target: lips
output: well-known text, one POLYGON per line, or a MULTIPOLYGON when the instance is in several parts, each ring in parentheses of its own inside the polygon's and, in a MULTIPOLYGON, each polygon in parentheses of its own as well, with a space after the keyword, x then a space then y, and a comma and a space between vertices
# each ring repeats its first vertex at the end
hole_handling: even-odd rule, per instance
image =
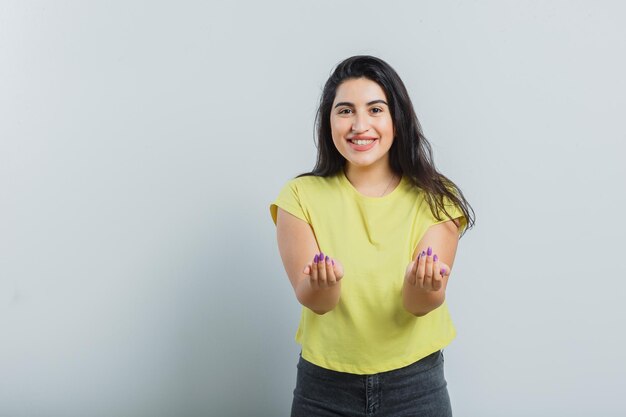
POLYGON ((358 145, 349 140, 348 139, 349 145, 353 150, 360 151, 366 151, 372 148, 377 144, 378 140, 379 139, 376 139, 365 145, 358 145))
POLYGON ((378 139, 376 137, 364 136, 354 136, 351 138, 346 139, 349 141, 358 140, 374 140, 378 139))

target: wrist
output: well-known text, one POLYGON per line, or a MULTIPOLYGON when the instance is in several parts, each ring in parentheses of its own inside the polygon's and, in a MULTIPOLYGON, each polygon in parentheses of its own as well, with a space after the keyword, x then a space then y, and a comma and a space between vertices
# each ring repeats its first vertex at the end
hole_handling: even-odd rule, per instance
POLYGON ((317 314, 322 315, 334 309, 339 300, 341 291, 341 281, 330 287, 318 288, 312 287, 309 279, 303 279, 299 284, 297 288, 297 296, 299 303, 308 308, 317 314))
POLYGON ((410 313, 418 317, 421 317, 441 306, 445 300, 445 293, 443 288, 437 291, 428 291, 410 283, 405 279, 402 292, 402 299, 404 308, 410 313))

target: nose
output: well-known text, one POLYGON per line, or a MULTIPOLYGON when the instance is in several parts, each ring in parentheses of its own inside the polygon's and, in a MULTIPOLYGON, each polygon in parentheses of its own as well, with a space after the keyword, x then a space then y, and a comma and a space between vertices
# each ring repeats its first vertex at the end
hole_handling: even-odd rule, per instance
POLYGON ((354 118, 353 121, 352 127, 352 131, 357 132, 367 131, 369 129, 368 126, 368 119, 366 114, 361 113, 357 113, 354 118))

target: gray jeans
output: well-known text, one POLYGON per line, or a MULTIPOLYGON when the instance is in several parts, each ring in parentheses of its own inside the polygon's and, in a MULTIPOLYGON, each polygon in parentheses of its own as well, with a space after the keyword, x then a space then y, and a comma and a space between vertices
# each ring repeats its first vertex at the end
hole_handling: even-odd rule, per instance
POLYGON ((386 417, 436 417, 451 417, 452 413, 450 400, 444 375, 444 362, 443 351, 437 351, 422 359, 402 368, 370 375, 361 375, 339 372, 320 367, 302 358, 300 353, 297 369, 297 378, 290 417, 321 417, 332 416, 363 417, 367 416, 386 417))

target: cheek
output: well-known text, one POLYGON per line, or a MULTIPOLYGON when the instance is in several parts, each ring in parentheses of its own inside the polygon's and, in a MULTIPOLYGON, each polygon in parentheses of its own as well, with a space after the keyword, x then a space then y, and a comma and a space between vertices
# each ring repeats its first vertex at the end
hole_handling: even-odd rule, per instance
POLYGON ((393 123, 391 119, 392 118, 386 118, 381 120, 381 124, 380 125, 381 129, 385 130, 386 131, 393 132, 393 123))
POLYGON ((351 126, 351 122, 349 120, 338 118, 334 119, 331 119, 331 131, 336 132, 343 132, 346 130, 350 130, 351 126))
POLYGON ((341 123, 332 123, 331 121, 331 134, 332 142, 334 143, 335 147, 339 149, 344 143, 344 138, 346 134, 341 125, 341 123))
POLYGON ((379 125, 379 131, 383 134, 387 136, 394 137, 395 135, 393 129, 393 123, 389 120, 379 125))
POLYGON ((332 140, 335 145, 336 146, 342 142, 343 133, 335 126, 331 125, 331 136, 332 140))

